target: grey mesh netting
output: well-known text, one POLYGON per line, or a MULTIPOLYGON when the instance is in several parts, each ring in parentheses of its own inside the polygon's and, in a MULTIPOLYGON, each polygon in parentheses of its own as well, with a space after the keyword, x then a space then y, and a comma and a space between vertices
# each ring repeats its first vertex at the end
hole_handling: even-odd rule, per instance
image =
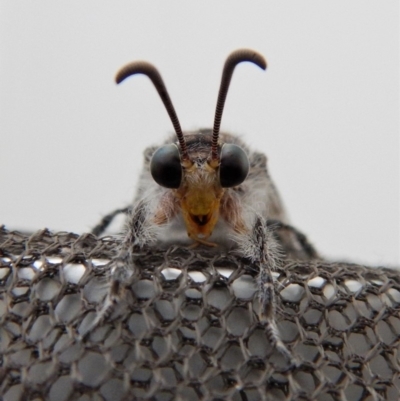
POLYGON ((0 234, 0 349, 1 355, 0 390, 4 400, 84 400, 232 400, 239 401, 262 400, 398 400, 400 391, 400 320, 399 316, 400 294, 399 272, 383 268, 373 269, 353 264, 325 262, 321 260, 301 261, 287 260, 275 274, 278 299, 277 321, 283 341, 300 362, 298 366, 290 368, 284 358, 269 343, 258 314, 259 308, 255 283, 257 268, 247 261, 229 254, 217 254, 205 251, 172 248, 166 252, 149 252, 135 255, 136 269, 124 287, 124 295, 93 329, 92 323, 104 306, 110 283, 110 271, 119 241, 111 237, 97 238, 91 234, 51 233, 44 230, 30 236, 2 228, 0 234))

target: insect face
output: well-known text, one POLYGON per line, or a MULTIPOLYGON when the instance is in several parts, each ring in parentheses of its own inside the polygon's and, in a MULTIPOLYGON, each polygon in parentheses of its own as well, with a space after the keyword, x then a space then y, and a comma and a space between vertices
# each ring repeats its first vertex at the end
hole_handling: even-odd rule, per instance
POLYGON ((219 217, 220 202, 227 188, 238 186, 246 179, 249 171, 249 161, 245 152, 240 146, 233 144, 224 144, 220 147, 219 164, 213 165, 211 157, 211 137, 199 134, 185 137, 188 146, 189 162, 183 165, 177 144, 168 144, 161 147, 153 154, 150 164, 150 169, 153 179, 160 185, 166 188, 175 189, 174 194, 179 200, 189 237, 196 240, 203 240, 210 237, 219 217))
MULTIPOLYGON (((220 143, 219 138, 219 131, 225 101, 232 75, 236 65, 244 61, 250 61, 265 70, 266 63, 262 56, 251 50, 244 49, 233 52, 227 59, 224 66, 218 98, 212 135, 201 134, 191 135, 184 135, 182 131, 175 111, 163 81, 155 67, 146 62, 136 62, 128 64, 119 71, 116 78, 118 84, 131 75, 140 73, 147 75, 151 79, 163 102, 174 126, 178 142, 166 144, 155 151, 150 162, 150 172, 155 182, 162 187, 170 189, 179 206, 187 230, 188 236, 196 241, 210 245, 206 240, 211 235, 220 215, 221 202, 228 189, 238 186, 244 182, 249 172, 250 166, 248 158, 245 152, 240 146, 230 143, 220 143)), ((158 213, 155 219, 158 223, 165 221, 169 217, 160 217, 163 213, 158 213)))

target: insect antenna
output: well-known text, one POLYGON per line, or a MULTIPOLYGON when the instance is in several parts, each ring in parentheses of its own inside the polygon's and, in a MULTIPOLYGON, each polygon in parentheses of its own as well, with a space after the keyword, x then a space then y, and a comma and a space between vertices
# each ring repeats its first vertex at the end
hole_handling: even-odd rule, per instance
POLYGON ((230 54, 227 59, 224 66, 221 81, 218 97, 214 121, 211 152, 211 159, 216 165, 219 161, 218 146, 218 140, 220 127, 224 106, 230 83, 235 67, 240 63, 245 61, 252 62, 264 70, 266 69, 267 65, 265 59, 258 53, 253 50, 247 49, 238 49, 230 54))
POLYGON ((163 80, 157 69, 150 63, 142 61, 136 61, 138 62, 133 62, 126 65, 119 70, 116 76, 116 83, 119 84, 128 77, 137 74, 144 74, 152 81, 167 111, 175 130, 180 145, 182 161, 189 161, 189 158, 186 144, 178 118, 171 100, 163 80))

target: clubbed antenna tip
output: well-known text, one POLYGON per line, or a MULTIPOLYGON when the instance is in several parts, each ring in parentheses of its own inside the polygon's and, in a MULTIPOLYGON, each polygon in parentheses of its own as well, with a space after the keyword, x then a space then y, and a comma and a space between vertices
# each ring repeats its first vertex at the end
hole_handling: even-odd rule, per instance
POLYGON ((218 140, 221 122, 224 106, 230 83, 235 67, 242 62, 251 62, 264 70, 266 69, 267 65, 266 61, 262 55, 253 50, 247 49, 240 49, 233 52, 228 56, 223 69, 220 87, 218 97, 214 121, 212 139, 211 158, 214 162, 219 160, 218 149, 218 140))
POLYGON ((117 84, 120 83, 128 77, 137 74, 144 74, 151 80, 160 96, 167 111, 175 130, 180 145, 182 160, 184 161, 189 160, 186 143, 183 134, 178 118, 169 95, 163 80, 157 69, 150 63, 142 61, 136 61, 128 64, 120 69, 116 75, 115 79, 117 84))

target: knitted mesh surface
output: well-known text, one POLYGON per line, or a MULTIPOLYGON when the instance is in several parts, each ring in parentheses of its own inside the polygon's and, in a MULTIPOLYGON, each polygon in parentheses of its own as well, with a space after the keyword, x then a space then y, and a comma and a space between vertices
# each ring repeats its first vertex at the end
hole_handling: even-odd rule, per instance
POLYGON ((205 251, 172 248, 165 252, 150 252, 135 255, 135 269, 123 287, 122 296, 105 309, 111 283, 110 272, 118 245, 118 239, 44 231, 28 236, 1 228, 0 233, 0 392, 6 401, 23 400, 79 401, 100 400, 232 400, 239 401, 262 400, 369 400, 398 400, 400 392, 400 276, 398 271, 317 260, 300 262, 288 260, 274 275, 277 298, 277 322, 282 339, 299 363, 293 368, 270 344, 259 316, 260 309, 256 288, 257 266, 232 255, 217 255, 205 251), (95 319, 105 310, 103 318, 94 326, 95 319))

